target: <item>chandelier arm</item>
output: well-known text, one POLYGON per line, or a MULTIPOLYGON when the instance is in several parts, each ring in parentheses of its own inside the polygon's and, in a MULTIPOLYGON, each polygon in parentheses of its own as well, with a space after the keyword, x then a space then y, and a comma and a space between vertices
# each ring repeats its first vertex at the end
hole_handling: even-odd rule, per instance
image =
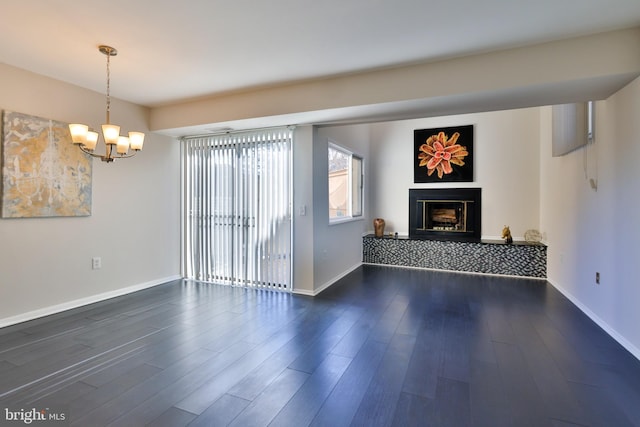
POLYGON ((135 156, 138 152, 138 149, 130 154, 125 155, 119 154, 118 154, 114 157, 112 157, 113 159, 128 158, 135 156))
POLYGON ((80 143, 78 146, 84 153, 85 153, 93 157, 101 158, 105 156, 98 154, 97 154, 84 148, 80 143))
POLYGON ((103 161, 108 162, 112 162, 116 159, 120 159, 129 158, 135 156, 141 150, 136 150, 131 153, 126 155, 120 154, 112 155, 111 150, 109 150, 104 154, 98 154, 88 150, 81 145, 77 146, 85 153, 95 158, 99 158, 103 161))

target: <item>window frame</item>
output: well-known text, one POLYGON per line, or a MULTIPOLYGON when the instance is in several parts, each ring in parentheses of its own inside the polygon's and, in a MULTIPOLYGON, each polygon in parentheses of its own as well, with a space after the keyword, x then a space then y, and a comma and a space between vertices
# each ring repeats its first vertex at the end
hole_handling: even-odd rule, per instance
MULTIPOLYGON (((329 139, 327 151, 327 159, 329 154, 329 150, 335 150, 348 156, 348 165, 347 170, 348 174, 347 215, 339 217, 332 217, 328 208, 329 221, 329 225, 341 224, 347 222, 364 220, 365 214, 365 194, 364 190, 365 184, 365 160, 363 156, 329 139), (354 196, 353 192, 354 188, 354 159, 359 160, 360 170, 359 178, 360 176, 359 189, 359 213, 354 214, 354 196)), ((328 186, 330 173, 328 164, 327 169, 327 186, 328 186)), ((327 193, 327 202, 329 206, 329 193, 327 193)))

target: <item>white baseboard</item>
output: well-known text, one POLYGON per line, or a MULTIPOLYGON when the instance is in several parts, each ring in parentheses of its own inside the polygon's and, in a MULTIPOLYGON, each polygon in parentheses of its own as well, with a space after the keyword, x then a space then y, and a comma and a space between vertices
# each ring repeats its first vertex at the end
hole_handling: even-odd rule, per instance
POLYGON ((183 278, 179 275, 176 275, 147 282, 87 297, 51 306, 10 317, 0 319, 0 328, 32 320, 42 317, 102 301, 152 287, 183 278))
POLYGON ((297 294, 315 297, 323 291, 328 288, 339 280, 352 272, 363 264, 360 262, 342 273, 326 282, 318 288, 314 289, 313 291, 301 289, 299 290, 294 288, 292 292, 295 294, 297 294))
POLYGON ((301 295, 310 296, 312 297, 316 295, 314 291, 310 290, 302 289, 295 289, 295 287, 292 291, 293 294, 301 295))
POLYGON ((634 345, 593 312, 588 307, 581 303, 578 299, 565 289, 548 280, 551 285, 561 293, 575 305, 585 314, 621 345, 639 360, 640 360, 640 350, 634 345))

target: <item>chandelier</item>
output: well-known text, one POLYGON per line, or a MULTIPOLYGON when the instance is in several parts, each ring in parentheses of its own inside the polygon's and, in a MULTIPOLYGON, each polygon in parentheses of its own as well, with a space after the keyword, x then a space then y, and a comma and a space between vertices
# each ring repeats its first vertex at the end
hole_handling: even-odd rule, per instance
POLYGON ((105 162, 112 162, 118 158, 127 158, 133 156, 142 149, 145 134, 141 132, 128 132, 128 136, 120 136, 120 127, 110 123, 110 56, 117 56, 117 50, 111 46, 101 45, 97 49, 107 57, 106 65, 107 75, 106 98, 106 123, 102 125, 102 132, 105 145, 105 154, 99 154, 94 152, 100 135, 88 126, 83 124, 69 124, 69 128, 71 135, 72 143, 77 145, 82 151, 94 157, 98 157, 105 162))

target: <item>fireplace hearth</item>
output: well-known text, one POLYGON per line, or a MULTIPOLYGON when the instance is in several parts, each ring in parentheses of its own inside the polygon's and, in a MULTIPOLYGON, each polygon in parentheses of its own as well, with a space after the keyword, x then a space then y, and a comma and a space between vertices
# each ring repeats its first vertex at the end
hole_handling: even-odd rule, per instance
POLYGON ((481 188, 447 188, 445 189, 409 189, 409 237, 414 238, 461 241, 481 241, 481 188))

